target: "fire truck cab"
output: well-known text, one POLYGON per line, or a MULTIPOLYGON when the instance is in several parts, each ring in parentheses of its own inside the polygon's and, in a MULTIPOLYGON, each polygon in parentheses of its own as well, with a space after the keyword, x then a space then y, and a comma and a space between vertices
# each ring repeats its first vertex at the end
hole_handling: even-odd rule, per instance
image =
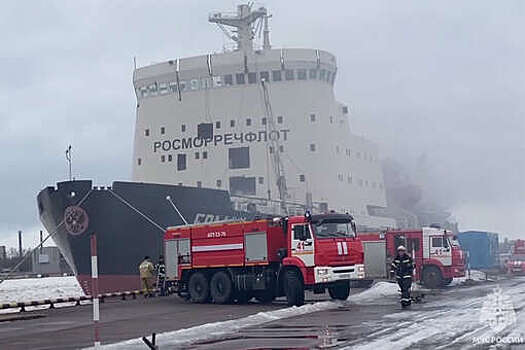
POLYGON ((253 297, 262 302, 270 302, 276 297, 285 295, 289 305, 302 305, 304 301, 304 290, 312 290, 316 293, 324 293, 327 288, 333 299, 346 299, 349 294, 349 280, 364 278, 363 251, 362 244, 355 236, 355 222, 349 214, 334 214, 312 215, 308 213, 303 216, 297 216, 249 221, 223 222, 198 225, 189 225, 168 228, 164 238, 167 280, 171 282, 172 289, 181 296, 200 303, 211 301, 215 303, 246 302, 253 297))
POLYGON ((358 235, 363 242, 365 255, 365 269, 367 273, 367 278, 380 278, 389 277, 390 265, 397 253, 397 247, 401 245, 405 246, 412 257, 416 266, 414 280, 419 281, 429 288, 438 288, 451 283, 454 278, 465 277, 465 256, 453 234, 449 231, 434 227, 426 227, 415 230, 390 230, 378 233, 363 233, 358 235))

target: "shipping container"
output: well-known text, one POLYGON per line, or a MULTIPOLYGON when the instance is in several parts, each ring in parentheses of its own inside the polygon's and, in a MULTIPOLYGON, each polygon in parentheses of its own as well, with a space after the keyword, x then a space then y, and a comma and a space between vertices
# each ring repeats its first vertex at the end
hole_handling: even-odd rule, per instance
POLYGON ((486 232, 482 231, 466 231, 458 234, 457 237, 462 249, 468 253, 468 266, 472 269, 481 269, 479 270, 488 269, 499 268, 499 237, 497 233, 486 232))

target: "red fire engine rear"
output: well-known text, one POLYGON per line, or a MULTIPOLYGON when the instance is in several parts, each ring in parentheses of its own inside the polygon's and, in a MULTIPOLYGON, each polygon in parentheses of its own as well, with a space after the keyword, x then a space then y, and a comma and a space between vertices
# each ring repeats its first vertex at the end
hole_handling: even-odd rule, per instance
POLYGON ((316 293, 324 293, 327 288, 333 299, 346 299, 349 294, 349 279, 364 279, 363 250, 361 242, 355 238, 355 225, 351 216, 346 214, 308 215, 241 222, 229 222, 200 225, 191 225, 169 228, 165 235, 165 249, 167 278, 172 284, 173 288, 179 295, 200 303, 211 301, 216 303, 245 302, 253 297, 262 302, 270 302, 276 297, 286 295, 289 305, 302 305, 304 301, 304 290, 312 290, 316 293))
POLYGON ((506 262, 505 266, 508 274, 513 275, 525 275, 525 240, 516 240, 513 246, 510 258, 506 262))
POLYGON ((415 230, 391 230, 379 233, 364 233, 357 236, 363 241, 365 253, 365 268, 367 272, 367 278, 381 278, 388 277, 389 266, 396 255, 397 247, 401 245, 407 247, 407 251, 413 257, 416 267, 414 276, 416 281, 420 281, 429 288, 437 288, 451 283, 454 278, 465 277, 465 256, 458 243, 450 231, 434 227, 426 227, 415 230))

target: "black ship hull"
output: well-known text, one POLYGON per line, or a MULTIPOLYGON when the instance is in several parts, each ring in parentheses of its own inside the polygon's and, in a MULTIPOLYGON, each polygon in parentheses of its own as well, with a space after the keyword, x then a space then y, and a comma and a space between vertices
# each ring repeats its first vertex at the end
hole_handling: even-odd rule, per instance
POLYGON ((47 187, 40 192, 37 198, 40 218, 43 224, 75 273, 80 284, 86 294, 90 294, 91 261, 90 256, 90 236, 95 234, 97 239, 99 282, 100 293, 139 289, 138 265, 146 254, 156 260, 163 250, 162 240, 165 228, 185 224, 173 205, 178 209, 188 223, 209 222, 247 216, 248 213, 234 212, 228 191, 170 185, 124 182, 114 182, 111 187, 103 188, 93 187, 91 180, 62 182, 57 184, 57 188, 47 187))

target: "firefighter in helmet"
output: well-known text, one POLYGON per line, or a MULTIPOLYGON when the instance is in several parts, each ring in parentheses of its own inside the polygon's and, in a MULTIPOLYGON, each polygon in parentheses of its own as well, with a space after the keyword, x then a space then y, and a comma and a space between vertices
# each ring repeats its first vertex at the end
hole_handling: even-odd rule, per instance
POLYGON ((152 290, 154 279, 154 266, 149 257, 150 256, 145 256, 144 260, 143 260, 139 266, 140 277, 141 281, 141 287, 144 293, 144 297, 152 296, 152 290))
POLYGON ((414 269, 412 257, 408 255, 404 246, 400 245, 397 249, 397 255, 393 261, 391 265, 391 273, 396 279, 399 286, 401 290, 401 304, 403 308, 407 307, 411 305, 411 296, 410 291, 412 283, 413 271, 414 269))

